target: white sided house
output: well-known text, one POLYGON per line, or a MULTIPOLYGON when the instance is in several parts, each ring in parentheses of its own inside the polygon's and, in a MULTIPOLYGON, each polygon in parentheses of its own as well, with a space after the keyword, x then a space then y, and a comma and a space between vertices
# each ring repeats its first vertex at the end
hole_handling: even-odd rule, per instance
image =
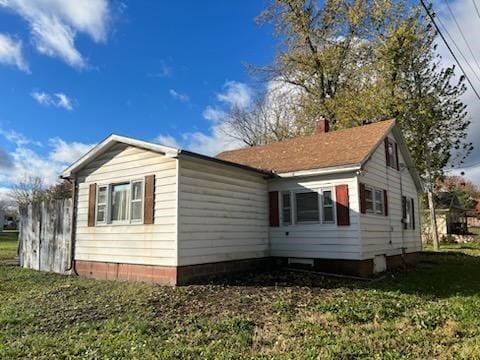
POLYGON ((110 136, 65 170, 62 176, 74 182, 74 227, 72 260, 77 274, 99 278, 149 281, 168 284, 185 284, 201 277, 270 266, 274 264, 302 264, 319 270, 367 276, 412 260, 421 249, 418 194, 421 184, 398 127, 392 120, 328 133, 328 123, 322 120, 317 123, 317 134, 270 144, 225 152, 214 158, 187 151, 115 135, 110 136))

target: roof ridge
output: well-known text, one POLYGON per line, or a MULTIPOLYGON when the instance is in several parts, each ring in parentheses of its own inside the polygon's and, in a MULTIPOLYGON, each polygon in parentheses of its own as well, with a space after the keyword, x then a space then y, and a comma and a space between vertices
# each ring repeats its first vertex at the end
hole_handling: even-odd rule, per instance
POLYGON ((249 150, 274 146, 278 144, 284 144, 288 142, 297 141, 300 139, 306 139, 316 137, 328 137, 336 135, 343 132, 356 130, 360 128, 364 129, 372 126, 376 126, 390 122, 394 123, 397 121, 393 118, 389 119, 383 120, 372 123, 350 127, 319 134, 312 134, 293 137, 267 144, 262 144, 251 146, 247 146, 242 148, 234 149, 223 151, 214 156, 215 157, 226 154, 235 152, 246 151, 251 151, 249 150))

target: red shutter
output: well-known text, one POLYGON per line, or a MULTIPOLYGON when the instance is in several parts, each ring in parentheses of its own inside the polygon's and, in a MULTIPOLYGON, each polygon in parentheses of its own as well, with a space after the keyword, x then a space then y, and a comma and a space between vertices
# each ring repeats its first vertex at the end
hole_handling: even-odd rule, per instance
POLYGON ((366 205, 365 188, 365 184, 361 183, 359 184, 360 200, 360 212, 363 214, 367 213, 366 212, 366 205))
POLYGON ((387 136, 384 140, 385 150, 386 161, 386 165, 387 167, 390 166, 390 162, 389 149, 389 140, 387 136))
POLYGON ((96 200, 96 183, 94 183, 89 185, 89 189, 88 208, 88 227, 94 227, 95 225, 95 220, 96 200))
POLYGON ((384 215, 387 216, 388 216, 388 201, 387 190, 383 190, 384 204, 384 215))
POLYGON ((395 152, 396 164, 396 168, 399 172, 400 168, 399 162, 398 151, 398 147, 396 143, 395 144, 395 152))
POLYGON ((338 226, 343 226, 350 225, 349 208, 349 202, 348 185, 335 185, 336 197, 337 223, 338 226))
POLYGON ((269 192, 269 225, 272 227, 278 227, 279 225, 279 192, 277 191, 273 191, 269 192))
POLYGON ((154 209, 155 203, 154 199, 155 191, 155 175, 149 175, 145 177, 145 182, 144 186, 145 190, 144 199, 144 224, 154 224, 154 209))
POLYGON ((413 197, 411 200, 411 215, 412 229, 415 229, 415 205, 413 197))

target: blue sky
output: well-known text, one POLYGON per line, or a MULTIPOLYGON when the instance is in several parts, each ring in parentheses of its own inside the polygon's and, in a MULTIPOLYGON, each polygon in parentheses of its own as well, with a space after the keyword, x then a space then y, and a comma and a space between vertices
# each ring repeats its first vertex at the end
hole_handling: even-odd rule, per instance
MULTIPOLYGON (((252 100, 254 85, 243 64, 271 64, 278 42, 270 26, 257 27, 254 20, 268 2, 259 0, 230 1, 220 0, 198 1, 118 1, 99 0, 79 1, 49 0, 0 0, 0 196, 14 183, 26 176, 39 175, 48 183, 55 181, 60 171, 110 132, 187 148, 211 155, 225 148, 239 146, 219 131, 218 120, 224 110, 233 104, 246 105, 252 100)), ((469 29, 479 28, 470 0, 456 0, 451 4, 461 23, 470 24, 469 29)), ((438 1, 438 9, 446 26, 455 35, 454 24, 438 1)), ((469 93, 465 98, 473 114, 480 112, 480 106, 469 93)), ((475 38, 475 30, 466 33, 475 49, 480 54, 480 44, 475 38)), ((480 128, 477 120, 472 129, 472 138, 477 138, 480 128)), ((480 150, 467 163, 480 162, 480 150)), ((480 179, 480 166, 468 170, 480 179)), ((452 61, 441 45, 439 47, 448 64, 452 61)))
MULTIPOLYGON (((40 7, 35 0, 26 5, 20 1, 0 0, 0 36, 20 48, 16 55, 0 60, 0 128, 4 136, 0 138, 0 147, 12 160, 27 163, 22 157, 33 155, 15 153, 18 148, 30 150, 48 165, 48 162, 61 163, 71 160, 87 147, 82 145, 94 144, 112 132, 149 140, 159 139, 172 143, 174 138, 179 143, 209 153, 216 150, 212 143, 203 144, 201 135, 209 136, 215 115, 231 102, 248 101, 253 91, 247 84, 249 80, 244 64, 267 64, 272 61, 277 43, 270 27, 258 27, 253 18, 263 10, 264 1, 252 0, 237 2, 220 0, 204 2, 198 1, 165 2, 155 1, 114 1, 92 0, 92 9, 82 9, 81 3, 70 6, 61 1, 48 0, 40 7), (71 37, 56 38, 65 28, 71 37), (44 18, 56 19, 61 24, 49 24, 44 18)), ((0 179, 0 185, 6 186, 10 179, 4 174, 0 179)), ((51 180, 54 173, 42 171, 41 175, 51 180)), ((2 38, 0 37, 0 59, 2 55, 2 38)), ((53 164, 57 172, 61 164, 53 164)))

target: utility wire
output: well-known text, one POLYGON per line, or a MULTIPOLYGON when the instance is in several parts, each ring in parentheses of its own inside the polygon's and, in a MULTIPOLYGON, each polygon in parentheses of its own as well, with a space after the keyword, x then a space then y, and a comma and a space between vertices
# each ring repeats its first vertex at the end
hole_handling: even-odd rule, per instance
POLYGON ((472 2, 475 8, 477 15, 479 18, 480 20, 480 12, 475 1, 476 0, 472 0, 472 2))
POLYGON ((478 69, 480 70, 480 66, 473 52, 473 51, 468 42, 463 31, 462 30, 457 20, 455 15, 452 10, 449 4, 448 0, 444 0, 445 4, 446 4, 451 16, 453 19, 455 23, 457 28, 459 31, 462 38, 467 46, 468 49, 478 69))
POLYGON ((453 38, 445 25, 442 21, 440 17, 437 17, 439 23, 444 30, 447 36, 453 44, 458 53, 460 54, 463 60, 467 65, 470 70, 479 82, 480 82, 480 77, 475 71, 470 63, 467 59, 463 52, 457 44, 457 43, 453 38))
POLYGON ((457 57, 451 48, 446 39, 441 31, 429 9, 426 5, 424 1, 425 0, 420 0, 420 2, 424 8, 427 14, 446 46, 449 51, 467 80, 475 94, 478 99, 480 100, 480 94, 478 93, 470 79, 466 73, 463 67, 459 61, 457 57))

